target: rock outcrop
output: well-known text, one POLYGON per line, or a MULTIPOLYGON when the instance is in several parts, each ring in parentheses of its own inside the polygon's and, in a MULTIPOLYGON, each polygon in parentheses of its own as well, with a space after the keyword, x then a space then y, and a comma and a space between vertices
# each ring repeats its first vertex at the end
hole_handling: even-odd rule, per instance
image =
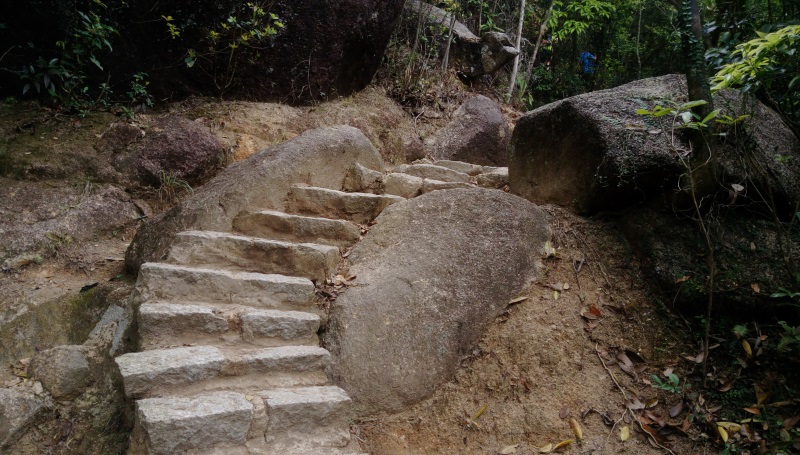
MULTIPOLYGON (((535 202, 546 202, 571 207, 583 213, 620 209, 676 189, 683 169, 673 149, 689 150, 688 139, 677 131, 675 144, 671 144, 672 128, 664 118, 650 119, 637 114, 636 109, 652 109, 655 105, 686 101, 685 78, 679 74, 631 82, 616 88, 584 94, 549 104, 528 113, 519 120, 514 130, 509 149, 509 175, 511 191, 535 202)), ((732 129, 721 143, 719 151, 720 180, 724 185, 737 184, 744 185, 754 199, 757 192, 765 193, 769 187, 784 212, 789 202, 800 199, 800 143, 782 123, 777 115, 759 103, 733 92, 722 92, 715 96, 716 107, 723 109, 723 113, 734 116, 749 114, 751 118, 732 129)))
POLYGON ((454 114, 451 122, 435 133, 432 137, 425 141, 425 148, 428 155, 439 160, 453 160, 482 165, 495 166, 505 166, 507 161, 507 149, 510 138, 509 126, 498 104, 485 96, 479 95, 465 101, 454 114))
POLYGON ((460 358, 479 340, 487 326, 530 281, 537 277, 542 248, 549 235, 549 225, 545 213, 523 199, 499 191, 473 188, 437 191, 388 207, 378 218, 366 238, 351 251, 349 273, 356 276, 352 284, 334 303, 325 342, 334 356, 333 373, 339 383, 353 398, 360 414, 398 411, 427 397, 453 374, 460 358))
POLYGON ((228 167, 215 178, 172 209, 160 215, 140 228, 126 253, 126 268, 131 272, 136 272, 142 263, 161 259, 166 255, 176 233, 190 228, 202 230, 229 231, 235 217, 243 211, 255 209, 281 209, 292 185, 298 183, 331 188, 341 188, 346 175, 353 163, 357 162, 371 169, 383 169, 383 161, 377 151, 361 131, 352 127, 341 126, 324 128, 307 131, 293 140, 262 151, 228 167))

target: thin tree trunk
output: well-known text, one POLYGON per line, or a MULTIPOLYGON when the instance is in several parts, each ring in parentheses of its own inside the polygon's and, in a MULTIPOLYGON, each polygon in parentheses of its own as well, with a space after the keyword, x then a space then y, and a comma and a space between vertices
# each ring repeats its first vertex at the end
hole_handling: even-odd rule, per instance
MULTIPOLYGON (((524 23, 526 0, 521 0, 520 5, 520 12, 515 46, 519 51, 521 44, 521 40, 524 23)), ((507 100, 510 101, 516 85, 516 78, 519 66, 520 52, 514 59, 513 67, 510 79, 509 87, 507 95, 507 100)))
POLYGON ((445 53, 443 61, 442 70, 442 76, 445 76, 448 68, 449 62, 449 58, 454 29, 456 18, 455 12, 454 11, 450 13, 451 17, 450 18, 449 31, 445 53))
POLYGON ((526 83, 529 83, 531 78, 537 56, 539 50, 545 34, 547 27, 548 22, 553 10, 555 1, 551 0, 551 2, 540 27, 537 39, 531 59, 527 62, 526 74, 525 79, 526 83))
POLYGON ((642 67, 640 51, 641 32, 642 20, 642 15, 644 0, 639 0, 639 9, 637 30, 636 47, 636 53, 638 68, 637 75, 637 79, 641 79, 641 73, 642 67))

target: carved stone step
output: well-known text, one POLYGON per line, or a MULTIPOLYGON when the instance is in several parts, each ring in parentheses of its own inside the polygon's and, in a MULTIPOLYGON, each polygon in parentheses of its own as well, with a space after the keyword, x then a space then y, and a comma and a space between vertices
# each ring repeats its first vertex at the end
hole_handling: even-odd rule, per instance
POLYGON ((305 278, 280 275, 228 271, 161 263, 146 263, 141 267, 136 289, 142 300, 157 301, 166 301, 173 300, 236 304, 262 308, 295 310, 300 309, 312 309, 315 289, 313 283, 305 278))
POLYGON ((349 427, 349 417, 351 413, 351 400, 343 390, 334 386, 290 388, 268 390, 258 393, 264 402, 269 420, 265 435, 267 444, 276 453, 313 453, 314 448, 341 448, 346 446, 350 440, 349 427))
POLYGON ((254 405, 241 393, 223 391, 210 393, 189 397, 170 397, 142 399, 136 402, 136 421, 129 453, 138 453, 152 455, 168 455, 181 454, 191 450, 223 449, 229 447, 244 446, 247 440, 249 429, 254 418, 254 405))
POLYGON ((266 347, 292 345, 318 345, 318 338, 316 334, 320 325, 320 317, 315 313, 277 310, 260 310, 242 306, 199 304, 185 304, 158 302, 143 303, 138 309, 138 326, 140 349, 149 350, 190 343, 203 344, 220 344, 231 345, 243 343, 266 347))
POLYGON ((397 166, 393 171, 404 173, 421 178, 446 182, 454 182, 469 183, 470 177, 468 174, 450 169, 446 167, 429 164, 412 164, 397 166))
POLYGON ((308 243, 294 243, 209 231, 185 231, 177 234, 170 250, 168 262, 176 264, 229 269, 261 273, 279 273, 290 276, 297 276, 323 282, 335 272, 340 260, 340 253, 338 247, 308 243))
POLYGON ((245 390, 254 388, 322 385, 328 383, 324 371, 330 360, 330 354, 324 348, 309 346, 291 346, 232 351, 228 352, 213 346, 199 346, 154 350, 125 354, 115 359, 122 378, 126 396, 130 398, 154 397, 177 393, 186 394, 218 390, 245 390))
POLYGON ((299 186, 293 186, 290 191, 287 203, 287 211, 298 214, 317 216, 333 219, 342 219, 361 224, 365 224, 377 217, 384 208, 392 204, 406 200, 402 197, 390 195, 380 195, 365 193, 350 193, 322 188, 299 186))
POLYGON ((485 166, 459 161, 445 160, 438 160, 431 163, 436 166, 445 167, 455 171, 467 174, 471 176, 475 176, 485 171, 485 166))
POLYGON ((257 237, 288 241, 316 243, 346 248, 358 241, 361 235, 360 229, 354 224, 344 220, 338 220, 323 218, 294 215, 276 211, 261 211, 253 213, 244 213, 235 218, 233 223, 234 229, 244 234, 257 237))

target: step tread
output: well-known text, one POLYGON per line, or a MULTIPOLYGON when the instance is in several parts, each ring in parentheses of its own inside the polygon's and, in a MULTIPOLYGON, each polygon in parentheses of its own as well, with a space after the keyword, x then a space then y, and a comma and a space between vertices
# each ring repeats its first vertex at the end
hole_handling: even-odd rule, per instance
POLYGON ((361 236, 361 230, 356 224, 344 220, 292 214, 271 210, 262 210, 255 212, 241 214, 234 219, 233 225, 235 230, 247 235, 264 238, 273 238, 277 240, 307 242, 342 247, 348 247, 358 241, 361 236))

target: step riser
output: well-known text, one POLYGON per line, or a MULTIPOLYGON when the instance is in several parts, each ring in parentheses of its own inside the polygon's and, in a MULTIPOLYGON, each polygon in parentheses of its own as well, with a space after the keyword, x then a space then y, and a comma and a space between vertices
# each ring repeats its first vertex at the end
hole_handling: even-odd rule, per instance
POLYGON ((150 350, 192 343, 200 345, 211 344, 223 344, 227 346, 242 344, 263 347, 270 347, 294 345, 318 346, 317 332, 320 324, 320 318, 316 314, 307 313, 276 311, 248 311, 241 307, 225 310, 210 306, 157 303, 147 303, 140 306, 138 313, 140 350, 150 350))
POLYGON ((315 243, 346 248, 350 247, 359 240, 361 233, 357 226, 344 220, 334 220, 322 218, 305 217, 270 211, 243 214, 234 220, 233 226, 236 231, 252 236, 286 241, 315 243))
POLYGON ((392 204, 403 201, 402 197, 386 195, 376 195, 364 193, 346 193, 338 191, 309 187, 293 187, 290 192, 287 203, 287 211, 298 214, 318 216, 326 218, 342 219, 361 224, 367 224, 380 214, 383 209, 392 204))
POLYGON ((188 393, 236 388, 241 389, 256 387, 280 387, 318 385, 327 383, 325 368, 330 364, 330 355, 326 350, 316 347, 300 346, 266 349, 227 357, 217 348, 204 346, 146 351, 122 355, 115 359, 122 377, 126 396, 130 398, 138 398, 163 396, 171 392, 188 393))
POLYGON ((168 262, 176 264, 213 268, 231 269, 268 274, 280 273, 284 275, 303 277, 322 283, 334 273, 340 260, 340 255, 337 247, 319 245, 291 243, 253 238, 220 233, 202 232, 184 232, 177 235, 170 251, 168 262))
POLYGON ((142 265, 136 287, 139 301, 166 301, 173 300, 236 304, 260 308, 267 308, 293 310, 308 308, 313 310, 314 286, 310 280, 276 275, 265 275, 173 267, 163 264, 149 264, 142 265))

